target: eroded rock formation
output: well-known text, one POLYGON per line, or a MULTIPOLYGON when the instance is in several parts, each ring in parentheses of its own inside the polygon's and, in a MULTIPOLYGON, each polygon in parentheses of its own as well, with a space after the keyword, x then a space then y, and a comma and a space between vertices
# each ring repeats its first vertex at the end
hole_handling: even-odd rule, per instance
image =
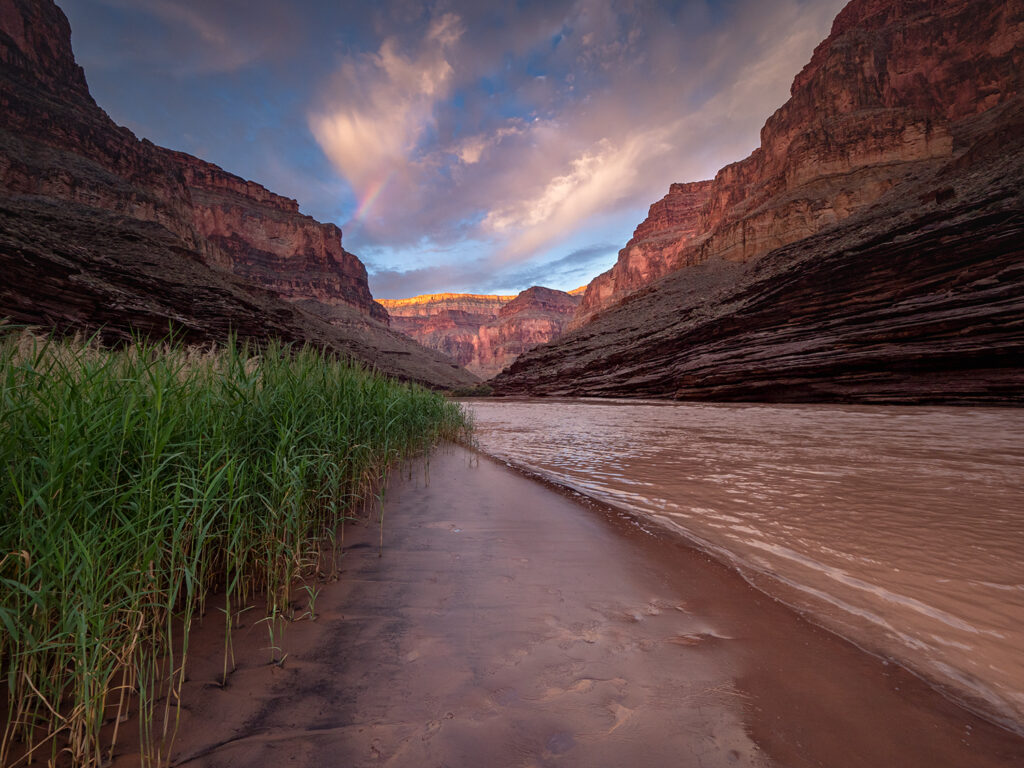
POLYGON ((273 194, 260 185, 226 172, 216 166, 184 153, 163 150, 179 164, 192 201, 195 228, 202 237, 205 257, 212 265, 228 270, 291 301, 305 300, 331 305, 346 304, 386 324, 389 316, 372 297, 368 286, 366 269, 357 257, 343 248, 341 230, 334 224, 322 223, 300 213, 297 201, 273 194))
POLYGON ((407 334, 422 344, 450 356, 470 371, 486 379, 499 372, 525 351, 559 336, 567 326, 579 302, 579 298, 570 293, 534 286, 514 296, 459 294, 436 294, 398 300, 381 300, 382 304, 392 316, 392 327, 407 334))
MULTIPOLYGON (((698 214, 698 229, 675 236, 674 270, 609 306, 585 299, 590 321, 553 343, 528 352, 493 382, 497 391, 511 394, 640 395, 696 399, 887 402, 1024 402, 1024 141, 1024 4, 1019 0, 854 0, 837 16, 832 31, 794 82, 791 99, 764 125, 760 149, 718 173, 698 214)), ((604 288, 631 275, 626 248, 615 268, 587 289, 604 288)))
POLYGON ((291 341, 308 341, 348 354, 385 372, 439 386, 458 386, 476 380, 449 360, 386 328, 387 313, 371 298, 362 262, 342 248, 340 229, 300 214, 297 203, 194 157, 155 146, 114 123, 92 100, 82 69, 74 62, 67 19, 50 0, 0 0, 0 274, 0 317, 61 329, 100 328, 111 338, 134 333, 164 335, 171 323, 186 340, 223 339, 230 330, 253 339, 275 335, 291 341))
POLYGON ((752 261, 777 248, 832 227, 875 202, 894 185, 917 174, 936 158, 950 158, 954 149, 950 123, 993 107, 1018 90, 1022 69, 1020 0, 854 0, 839 13, 828 36, 793 82, 790 99, 762 127, 760 147, 742 161, 724 167, 709 184, 674 185, 620 253, 618 264, 590 284, 574 326, 670 271, 717 257, 740 262, 752 261), (664 215, 664 208, 675 203, 684 211, 682 219, 664 215), (646 271, 648 260, 658 266, 646 271))
POLYGON ((701 231, 700 213, 710 197, 714 184, 710 181, 672 184, 666 196, 650 206, 648 217, 636 228, 631 239, 620 252, 616 263, 613 267, 590 282, 583 292, 582 300, 571 325, 577 328, 603 308, 616 303, 631 293, 663 276, 674 269, 681 252, 697 238, 701 231))

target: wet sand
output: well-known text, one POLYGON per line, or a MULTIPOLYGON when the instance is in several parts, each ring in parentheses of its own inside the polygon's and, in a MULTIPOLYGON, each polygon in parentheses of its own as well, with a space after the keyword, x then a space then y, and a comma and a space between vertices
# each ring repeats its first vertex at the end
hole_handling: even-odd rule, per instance
POLYGON ((1024 735, 1024 462, 1024 410, 992 408, 682 403, 668 401, 499 399, 466 401, 480 449, 563 485, 680 532, 755 582, 759 588, 862 647, 889 657, 949 690, 984 716, 1024 735))
POLYGON ((319 619, 289 624, 283 644, 288 655, 282 667, 268 665, 266 625, 253 621, 237 633, 238 667, 223 690, 217 684, 223 643, 211 621, 194 636, 184 709, 172 764, 194 766, 809 766, 992 767, 1024 764, 1024 739, 969 714, 897 666, 883 663, 764 596, 728 569, 671 535, 611 509, 571 498, 461 447, 435 451, 426 480, 422 461, 388 487, 384 512, 385 554, 378 558, 376 525, 347 526, 341 580, 323 587, 315 604, 319 619))

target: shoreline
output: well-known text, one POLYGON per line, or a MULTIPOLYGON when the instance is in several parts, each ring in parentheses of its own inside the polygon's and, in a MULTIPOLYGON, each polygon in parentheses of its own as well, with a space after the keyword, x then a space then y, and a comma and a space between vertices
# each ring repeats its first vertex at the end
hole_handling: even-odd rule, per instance
MULTIPOLYGON (((1024 740, 954 704, 905 669, 884 663, 756 590, 741 575, 668 531, 654 533, 597 500, 577 498, 509 469, 507 463, 453 444, 392 474, 384 501, 384 557, 377 557, 377 524, 346 527, 340 582, 320 588, 316 621, 289 624, 282 647, 289 654, 280 668, 248 655, 266 644, 266 629, 254 619, 236 638, 238 667, 225 690, 211 683, 224 643, 211 622, 197 630, 173 765, 315 765, 344 758, 352 765, 581 765, 805 765, 998 766, 1024 759, 1024 740)), ((114 767, 137 764, 125 753, 114 767)))
POLYGON ((511 459, 476 449, 484 455, 505 467, 591 508, 630 519, 642 530, 652 533, 646 526, 672 537, 681 538, 687 546, 710 557, 737 575, 753 589, 784 606, 809 624, 831 634, 884 664, 894 664, 912 675, 954 705, 989 723, 1019 737, 1024 738, 1024 723, 996 710, 980 695, 973 699, 969 691, 954 688, 948 683, 929 676, 926 670, 916 668, 910 663, 861 642, 828 623, 811 611, 805 610, 771 590, 781 582, 776 574, 756 570, 736 557, 725 548, 701 539, 682 526, 670 520, 657 518, 596 498, 569 484, 511 459))

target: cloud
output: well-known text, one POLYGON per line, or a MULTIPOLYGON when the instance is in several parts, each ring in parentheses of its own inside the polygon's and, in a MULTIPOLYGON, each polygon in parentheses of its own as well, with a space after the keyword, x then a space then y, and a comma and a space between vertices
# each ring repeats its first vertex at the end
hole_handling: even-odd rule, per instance
POLYGON ((620 244, 614 243, 598 243, 579 248, 560 258, 546 264, 548 268, 558 269, 570 267, 574 270, 580 266, 587 264, 598 258, 602 258, 617 252, 620 248, 620 244))
POLYGON ((634 194, 638 178, 651 158, 661 156, 672 147, 664 141, 669 132, 666 128, 629 134, 618 144, 604 137, 570 161, 567 173, 548 179, 538 196, 515 200, 511 204, 489 211, 482 223, 484 230, 499 236, 504 235, 508 238, 501 252, 503 260, 515 260, 565 238, 575 231, 579 225, 608 208, 613 208, 634 194))
POLYGON ((370 285, 372 294, 378 298, 405 298, 432 293, 449 292, 492 292, 489 281, 495 275, 485 262, 472 262, 458 266, 451 264, 439 266, 404 270, 380 269, 370 274, 370 285))
POLYGON ((558 246, 628 210, 644 210, 675 182, 711 177, 722 165, 740 159, 757 145, 759 127, 787 97, 789 84, 825 33, 842 0, 743 0, 723 7, 718 19, 702 1, 670 6, 643 0, 579 0, 573 3, 552 3, 513 33, 488 24, 468 3, 448 2, 449 14, 433 19, 419 38, 406 34, 387 37, 373 53, 346 56, 326 89, 326 105, 312 112, 309 125, 328 158, 355 190, 362 203, 345 229, 351 245, 394 254, 382 260, 376 285, 424 285, 442 277, 465 283, 458 270, 491 284, 534 273, 521 265, 556 258, 558 246), (457 265, 427 252, 472 241, 483 254, 457 265))
MULTIPOLYGON (((444 14, 431 22, 415 54, 404 51, 396 38, 387 38, 375 53, 356 56, 345 61, 326 89, 323 106, 309 114, 309 127, 328 158, 355 189, 362 202, 356 215, 363 218, 371 213, 370 207, 386 185, 405 175, 406 167, 414 158, 422 136, 432 123, 435 105, 448 95, 453 70, 448 60, 449 52, 463 33, 458 15, 444 14)), ((473 156, 472 147, 464 150, 473 156)))
POLYGON ((219 0, 215 4, 202 0, 63 0, 62 5, 77 18, 95 17, 100 9, 114 10, 125 14, 131 34, 120 39, 104 53, 103 61, 109 66, 116 66, 123 58, 178 76, 234 72, 260 61, 279 59, 295 50, 302 36, 302 22, 300 16, 274 0, 219 0))
POLYGON ((462 142, 455 151, 455 153, 461 162, 467 165, 475 164, 479 161, 483 153, 490 143, 485 136, 474 136, 462 142))
POLYGON ((527 263, 515 271, 503 276, 504 280, 510 284, 527 286, 540 285, 567 290, 571 290, 586 284, 595 276, 609 267, 621 246, 615 243, 601 243, 577 249, 562 257, 541 263, 527 263))

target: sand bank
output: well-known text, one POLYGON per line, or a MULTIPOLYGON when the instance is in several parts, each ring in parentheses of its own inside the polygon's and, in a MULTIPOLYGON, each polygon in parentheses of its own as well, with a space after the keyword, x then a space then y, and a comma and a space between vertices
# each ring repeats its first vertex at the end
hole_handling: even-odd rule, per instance
MULTIPOLYGON (((255 621, 238 633, 239 667, 223 690, 214 681, 221 667, 221 639, 207 627, 197 633, 174 764, 193 766, 794 766, 935 768, 1024 764, 1024 740, 965 712, 910 675, 811 625, 746 584, 739 576, 678 539, 610 510, 574 500, 462 448, 444 448, 431 456, 428 481, 423 463, 391 481, 385 501, 385 555, 377 557, 377 527, 348 527, 340 582, 323 587, 314 605, 319 619, 289 624, 284 641, 284 666, 268 665, 266 626, 255 621)), ((114 765, 131 765, 128 755, 114 765)))

